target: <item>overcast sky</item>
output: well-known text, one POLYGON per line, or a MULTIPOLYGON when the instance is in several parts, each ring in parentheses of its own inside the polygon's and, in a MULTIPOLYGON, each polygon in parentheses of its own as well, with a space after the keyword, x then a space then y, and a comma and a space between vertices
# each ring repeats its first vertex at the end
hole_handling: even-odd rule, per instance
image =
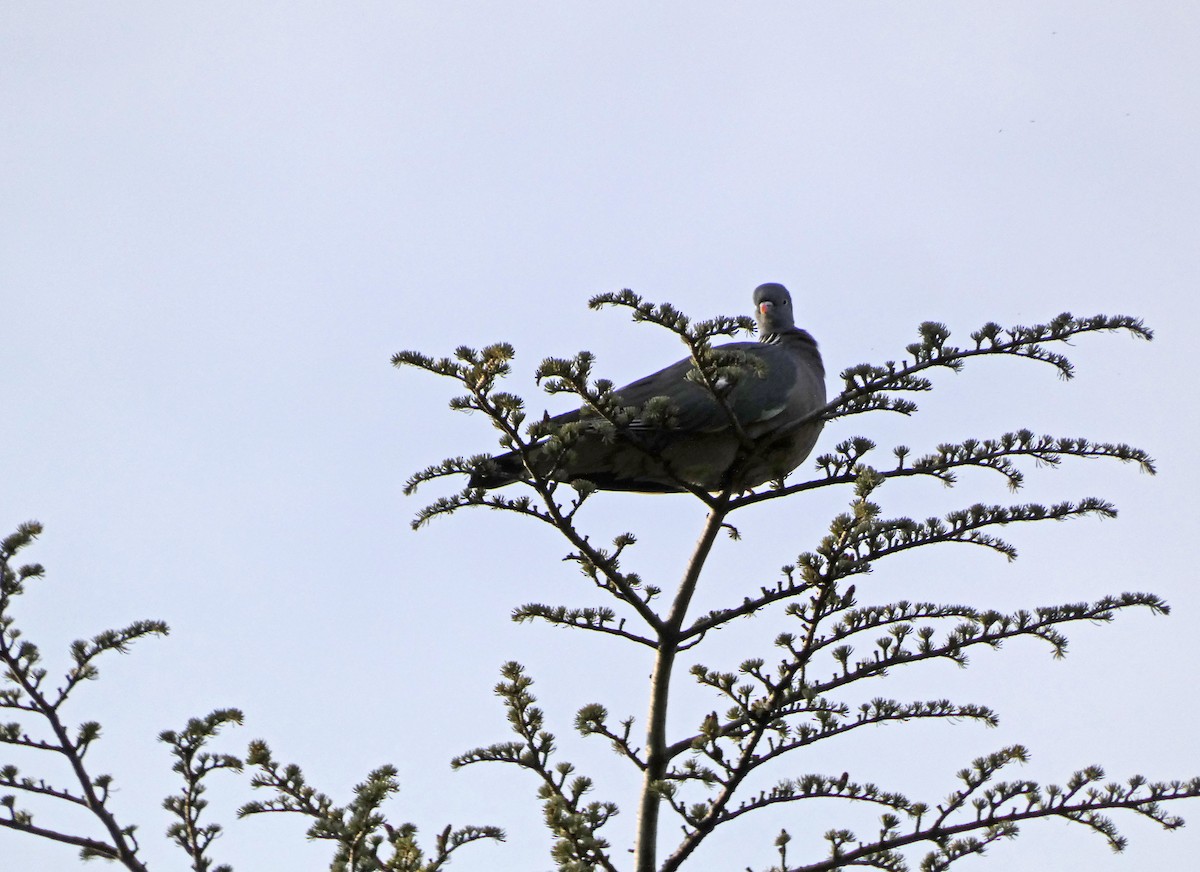
MULTIPOLYGON (((973 757, 1020 741, 1034 760, 1013 775, 1050 783, 1099 761, 1113 778, 1199 776, 1195 640, 1200 613, 1192 550, 1197 412, 1193 352, 1200 270, 1200 5, 1176 2, 638 3, 7 3, 0 10, 0 363, 4 379, 0 532, 37 517, 47 532, 28 554, 49 572, 18 605, 17 620, 58 671, 70 640, 142 618, 166 619, 173 634, 106 663, 68 714, 105 725, 93 765, 116 776, 120 820, 136 823, 153 869, 185 869, 185 857, 158 836, 169 822, 158 803, 175 785, 158 732, 224 705, 244 708, 248 721, 223 747, 262 737, 340 801, 371 768, 394 761, 404 787, 390 812, 432 836, 447 823, 494 823, 509 829, 509 843, 464 850, 454 869, 550 869, 532 775, 500 766, 449 771, 452 755, 510 737, 492 689, 504 660, 524 661, 563 748, 624 811, 608 833, 623 858, 634 817, 633 779, 601 742, 571 736, 573 711, 593 700, 642 720, 648 660, 612 641, 508 621, 521 602, 597 603, 550 530, 487 512, 465 513, 413 534, 407 523, 438 488, 405 499, 403 481, 430 462, 495 446, 487 422, 446 410, 453 384, 387 362, 402 347, 433 353, 509 339, 519 352, 512 388, 558 412, 564 399, 540 397, 528 376, 541 357, 595 351, 600 372, 621 383, 672 362, 681 350, 662 332, 585 306, 591 294, 627 287, 698 316, 749 313, 753 286, 779 280, 794 290, 800 322, 820 340, 835 392, 844 366, 899 358, 923 319, 943 320, 962 338, 985 322, 1036 323, 1063 311, 1138 314, 1158 333, 1150 345, 1117 335, 1083 337, 1071 348, 1080 376, 1065 383, 1047 366, 999 360, 943 375, 914 418, 860 417, 828 427, 818 452, 856 433, 916 449, 1018 429, 1136 443, 1158 458, 1159 476, 1101 461, 1032 470, 1025 494, 1010 495, 997 476, 965 475, 959 487, 892 482, 879 495, 887 514, 923 517, 978 502, 1109 497, 1121 518, 1012 530, 1019 561, 948 548, 898 560, 858 583, 862 602, 929 598, 1014 609, 1152 589, 1175 606, 1169 619, 1132 613, 1111 626, 1075 628, 1066 661, 1029 642, 974 657, 970 670, 932 665, 878 686, 877 694, 991 704, 1002 714, 999 729, 939 722, 877 729, 775 773, 842 772, 936 803, 973 757)), ((1082 828, 1046 822, 991 850, 991 869, 1186 869, 1200 850, 1200 802, 1177 808, 1193 825, 1176 834, 1120 817, 1132 847, 1120 857, 1082 828)), ((699 605, 739 602, 816 542, 850 495, 831 491, 746 512, 742 542, 721 542, 699 605)), ((596 500, 586 522, 600 539, 631 528, 642 538, 631 558, 647 579, 672 585, 703 517, 691 497, 618 495, 596 500)), ((239 870, 324 868, 329 849, 305 842, 301 820, 232 820, 247 791, 232 779, 211 786, 212 817, 229 825, 213 854, 239 870)), ((702 868, 768 867, 780 825, 794 834, 793 857, 823 850, 820 833, 844 821, 871 834, 876 814, 821 805, 746 819, 695 860, 702 868)), ((770 651, 779 620, 767 617, 716 640, 698 659, 720 669, 770 651)), ((0 830, 5 869, 75 869, 73 850, 0 830)), ((717 703, 696 693, 671 724, 681 734, 717 703)), ((51 764, 2 751, 32 775, 66 779, 51 764)), ((34 805, 40 825, 69 827, 55 807, 34 805)))

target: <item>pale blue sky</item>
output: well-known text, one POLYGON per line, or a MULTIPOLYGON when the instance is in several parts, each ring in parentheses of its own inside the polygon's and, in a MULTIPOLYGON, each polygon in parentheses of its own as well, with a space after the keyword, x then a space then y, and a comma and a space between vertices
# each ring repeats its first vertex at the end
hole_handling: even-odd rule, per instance
MULTIPOLYGON (((1065 662, 1027 644, 976 659, 971 670, 919 669, 878 693, 992 703, 1004 718, 998 730, 936 724, 878 730, 831 749, 845 757, 788 763, 777 775, 842 770, 936 802, 972 757, 1020 741, 1035 753, 1020 775, 1048 783, 1099 760, 1114 778, 1200 775, 1191 728, 1200 710, 1192 676, 1200 611, 1185 519, 1198 483, 1190 439, 1199 425, 1190 368, 1200 271, 1199 7, 1188 2, 1039 3, 520 3, 6 3, 0 14, 0 366, 6 387, 0 529, 37 517, 48 531, 29 555, 49 568, 17 616, 55 666, 70 640, 146 616, 168 620, 174 634, 109 663, 100 682, 79 695, 74 715, 104 722, 95 765, 117 776, 122 818, 139 823, 153 869, 184 869, 184 857, 156 836, 168 823, 158 803, 175 786, 157 733, 219 706, 242 706, 249 721, 229 746, 261 736, 339 799, 374 765, 396 762, 403 788, 393 814, 433 835, 445 822, 505 825, 509 844, 464 851, 454 869, 549 869, 533 778, 501 767, 449 771, 450 756, 509 736, 491 688, 505 659, 525 661, 563 746, 625 810, 608 835, 622 845, 633 823, 632 780, 602 743, 570 738, 573 711, 592 700, 642 718, 647 660, 611 641, 509 623, 508 610, 524 601, 595 603, 549 531, 490 513, 463 514, 414 535, 407 522, 423 502, 400 495, 407 475, 435 460, 492 446, 487 423, 444 410, 453 385, 387 364, 401 347, 437 353, 508 338, 520 353, 513 387, 541 406, 528 375, 543 356, 592 349, 604 374, 627 381, 678 357, 668 337, 585 306, 592 293, 628 287, 697 315, 748 313, 751 288, 764 280, 787 283, 831 370, 900 356, 922 319, 944 320, 962 337, 986 321, 1029 324, 1065 311, 1139 314, 1159 333, 1151 345, 1113 335, 1078 341, 1074 383, 1030 363, 989 363, 945 376, 913 420, 859 418, 829 428, 818 451, 856 432, 917 448, 1017 428, 1137 443, 1161 461, 1159 477, 1100 462, 1032 472, 1024 500, 1113 498, 1122 518, 1012 531, 1020 561, 950 549, 885 565, 858 588, 873 601, 934 597, 1013 609, 1151 588, 1176 607, 1170 619, 1131 614, 1115 626, 1077 629, 1065 662)), ((1200 802, 1179 809, 1193 826, 1172 835, 1123 818, 1132 846, 1122 858, 1083 830, 1051 822, 993 849, 992 869, 1184 869, 1200 848, 1200 802)), ((701 604, 740 599, 813 544, 847 495, 830 493, 746 515, 743 542, 722 544, 701 604)), ((591 511, 597 536, 637 529, 639 570, 672 582, 701 516, 685 497, 611 496, 591 511)), ((213 812, 230 827, 214 854, 237 869, 322 869, 328 850, 305 843, 300 820, 231 821, 246 792, 213 784, 213 812)), ((840 820, 872 832, 874 815, 820 808, 732 828, 701 864, 765 868, 781 824, 803 845, 840 820)), ((908 482, 884 488, 885 511, 916 516, 1013 497, 982 473, 951 490, 908 482)), ((74 869, 73 851, 0 831, 6 869, 74 869)), ((725 667, 769 650, 770 620, 718 639, 704 662, 725 667)), ((699 695, 679 707, 679 730, 714 703, 699 695)))

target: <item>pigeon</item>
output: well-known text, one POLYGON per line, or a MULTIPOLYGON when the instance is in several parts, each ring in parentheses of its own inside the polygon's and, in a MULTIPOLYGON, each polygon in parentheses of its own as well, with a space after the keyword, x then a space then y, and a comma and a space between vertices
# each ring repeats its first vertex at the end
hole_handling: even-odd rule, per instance
MULTIPOLYGON (((757 287, 753 294, 759 341, 726 343, 713 350, 742 353, 750 359, 731 381, 719 380, 728 411, 700 384, 686 376, 696 367, 690 357, 614 391, 616 405, 630 409, 635 418, 614 436, 586 426, 597 414, 586 407, 549 419, 553 424, 583 423, 568 453, 553 459, 534 447, 529 462, 540 474, 557 481, 587 480, 599 490, 666 493, 697 489, 710 492, 726 490, 745 491, 769 481, 782 479, 809 456, 823 426, 822 419, 803 420, 826 404, 825 372, 817 344, 808 332, 795 326, 791 296, 783 284, 767 283, 757 287), (646 422, 635 415, 654 398, 667 398, 669 413, 646 422), (729 411, 740 425, 745 442, 731 421, 729 411)), ((471 488, 498 488, 530 477, 519 453, 514 451, 478 463, 468 483, 471 488)))

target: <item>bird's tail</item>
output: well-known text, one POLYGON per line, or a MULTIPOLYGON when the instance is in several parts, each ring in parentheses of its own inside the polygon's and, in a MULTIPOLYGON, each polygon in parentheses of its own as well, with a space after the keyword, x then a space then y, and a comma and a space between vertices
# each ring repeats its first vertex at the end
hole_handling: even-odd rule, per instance
POLYGON ((525 473, 525 469, 519 454, 515 451, 486 459, 476 466, 469 479, 468 486, 472 488, 494 489, 511 484, 521 479, 525 473))

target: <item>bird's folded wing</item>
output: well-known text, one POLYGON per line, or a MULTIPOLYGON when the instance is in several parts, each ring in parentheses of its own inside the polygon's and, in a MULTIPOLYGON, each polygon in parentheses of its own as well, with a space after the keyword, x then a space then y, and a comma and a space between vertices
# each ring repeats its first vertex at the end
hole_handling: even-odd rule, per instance
MULTIPOLYGON (((797 379, 795 366, 785 350, 756 343, 749 342, 724 344, 720 351, 742 353, 757 359, 762 366, 746 365, 739 368, 724 399, 741 426, 746 427, 765 422, 779 415, 789 407, 797 379)), ((614 391, 622 406, 640 408, 653 399, 661 397, 669 401, 674 414, 671 430, 698 433, 713 433, 733 429, 728 414, 705 387, 687 376, 695 367, 689 358, 614 391)), ((576 410, 556 417, 552 421, 562 424, 590 417, 586 411, 576 410)), ((639 429, 639 421, 634 421, 631 428, 639 429)), ((718 390, 726 386, 718 381, 718 390)))

